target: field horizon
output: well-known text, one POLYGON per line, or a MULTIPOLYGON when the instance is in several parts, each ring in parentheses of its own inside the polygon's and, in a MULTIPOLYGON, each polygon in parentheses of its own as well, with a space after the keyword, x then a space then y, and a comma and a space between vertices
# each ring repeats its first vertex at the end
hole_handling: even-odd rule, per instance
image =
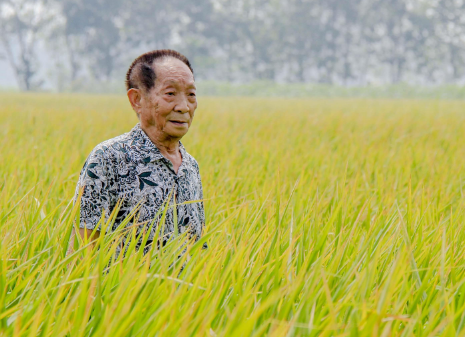
MULTIPOLYGON (((412 83, 403 82, 395 84, 388 84, 376 83, 361 85, 345 85, 314 83, 290 83, 270 81, 233 82, 204 80, 196 81, 198 95, 202 97, 214 97, 218 98, 227 97, 263 98, 272 99, 276 98, 325 99, 348 99, 352 98, 361 99, 387 99, 426 100, 431 99, 438 100, 465 100, 465 86, 458 84, 440 84, 420 85, 412 83)), ((50 94, 71 95, 75 94, 88 95, 111 95, 124 96, 126 92, 123 81, 112 80, 107 82, 90 80, 80 81, 59 89, 51 87, 41 89, 35 92, 21 93, 17 87, 0 87, 0 96, 8 93, 25 94, 50 94)))

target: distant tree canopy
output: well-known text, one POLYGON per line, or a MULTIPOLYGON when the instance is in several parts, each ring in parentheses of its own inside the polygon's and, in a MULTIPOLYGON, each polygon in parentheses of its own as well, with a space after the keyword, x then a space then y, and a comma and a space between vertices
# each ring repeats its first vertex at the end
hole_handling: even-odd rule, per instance
POLYGON ((58 87, 72 90, 73 86, 91 80, 97 83, 120 79, 123 86, 123 73, 134 57, 150 49, 173 48, 185 54, 193 63, 197 79, 242 82, 260 80, 348 85, 384 84, 401 82, 442 84, 447 83, 462 83, 465 78, 465 1, 459 0, 200 0, 194 2, 151 0, 0 0, 0 55, 8 60, 22 89, 28 90, 40 87, 42 78, 38 78, 37 43, 43 43, 57 66, 50 73, 58 87))

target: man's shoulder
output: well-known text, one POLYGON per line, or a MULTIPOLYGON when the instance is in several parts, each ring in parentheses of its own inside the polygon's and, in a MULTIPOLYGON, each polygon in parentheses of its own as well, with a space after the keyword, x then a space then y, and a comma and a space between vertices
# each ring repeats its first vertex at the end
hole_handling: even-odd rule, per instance
POLYGON ((89 157, 92 158, 107 160, 113 158, 122 152, 124 152, 124 148, 129 145, 132 139, 131 132, 128 132, 110 139, 104 141, 95 146, 91 153, 89 157))

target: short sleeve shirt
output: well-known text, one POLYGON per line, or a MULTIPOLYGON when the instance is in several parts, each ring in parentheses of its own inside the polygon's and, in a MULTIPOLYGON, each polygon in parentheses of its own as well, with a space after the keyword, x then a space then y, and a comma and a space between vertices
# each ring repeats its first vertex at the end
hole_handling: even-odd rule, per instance
POLYGON ((138 228, 146 227, 150 230, 148 241, 153 239, 158 228, 166 241, 176 233, 183 233, 187 231, 188 236, 197 240, 200 238, 205 221, 202 186, 197 161, 185 151, 184 147, 180 142, 180 150, 182 157, 182 163, 176 174, 170 161, 165 158, 141 128, 139 123, 130 132, 104 142, 96 146, 87 159, 80 174, 76 190, 76 200, 82 188, 83 190, 80 202, 80 215, 79 228, 93 229, 97 226, 100 231, 102 214, 106 220, 118 204, 119 206, 114 223, 108 230, 115 230, 134 209, 138 207, 132 220, 126 226, 133 225, 135 220, 139 224, 138 228), (166 209, 164 227, 158 225, 166 209), (166 207, 176 202, 176 207, 166 207))

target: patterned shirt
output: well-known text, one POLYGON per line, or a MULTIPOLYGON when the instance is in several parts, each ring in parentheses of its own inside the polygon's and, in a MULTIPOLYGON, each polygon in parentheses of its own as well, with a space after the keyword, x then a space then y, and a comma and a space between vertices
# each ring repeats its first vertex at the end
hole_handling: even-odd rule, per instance
MULTIPOLYGON (((94 229, 100 221, 103 211, 107 220, 119 201, 120 206, 111 230, 115 230, 137 205, 141 205, 135 218, 143 226, 138 226, 139 230, 145 226, 150 228, 147 244, 151 243, 154 237, 165 208, 167 204, 172 205, 176 201, 176 215, 173 207, 168 207, 165 216, 165 225, 160 228, 160 235, 163 230, 164 242, 174 235, 175 231, 174 219, 177 218, 177 230, 180 234, 187 231, 188 237, 199 240, 205 221, 202 186, 197 161, 185 151, 184 147, 180 142, 180 150, 182 157, 182 163, 176 175, 171 162, 163 156, 138 123, 131 131, 115 138, 103 142, 95 147, 87 159, 81 172, 76 190, 76 199, 82 187, 81 205, 79 228, 94 229)), ((125 227, 133 225, 132 220, 125 227)), ((98 229, 102 229, 100 223, 98 229)))

